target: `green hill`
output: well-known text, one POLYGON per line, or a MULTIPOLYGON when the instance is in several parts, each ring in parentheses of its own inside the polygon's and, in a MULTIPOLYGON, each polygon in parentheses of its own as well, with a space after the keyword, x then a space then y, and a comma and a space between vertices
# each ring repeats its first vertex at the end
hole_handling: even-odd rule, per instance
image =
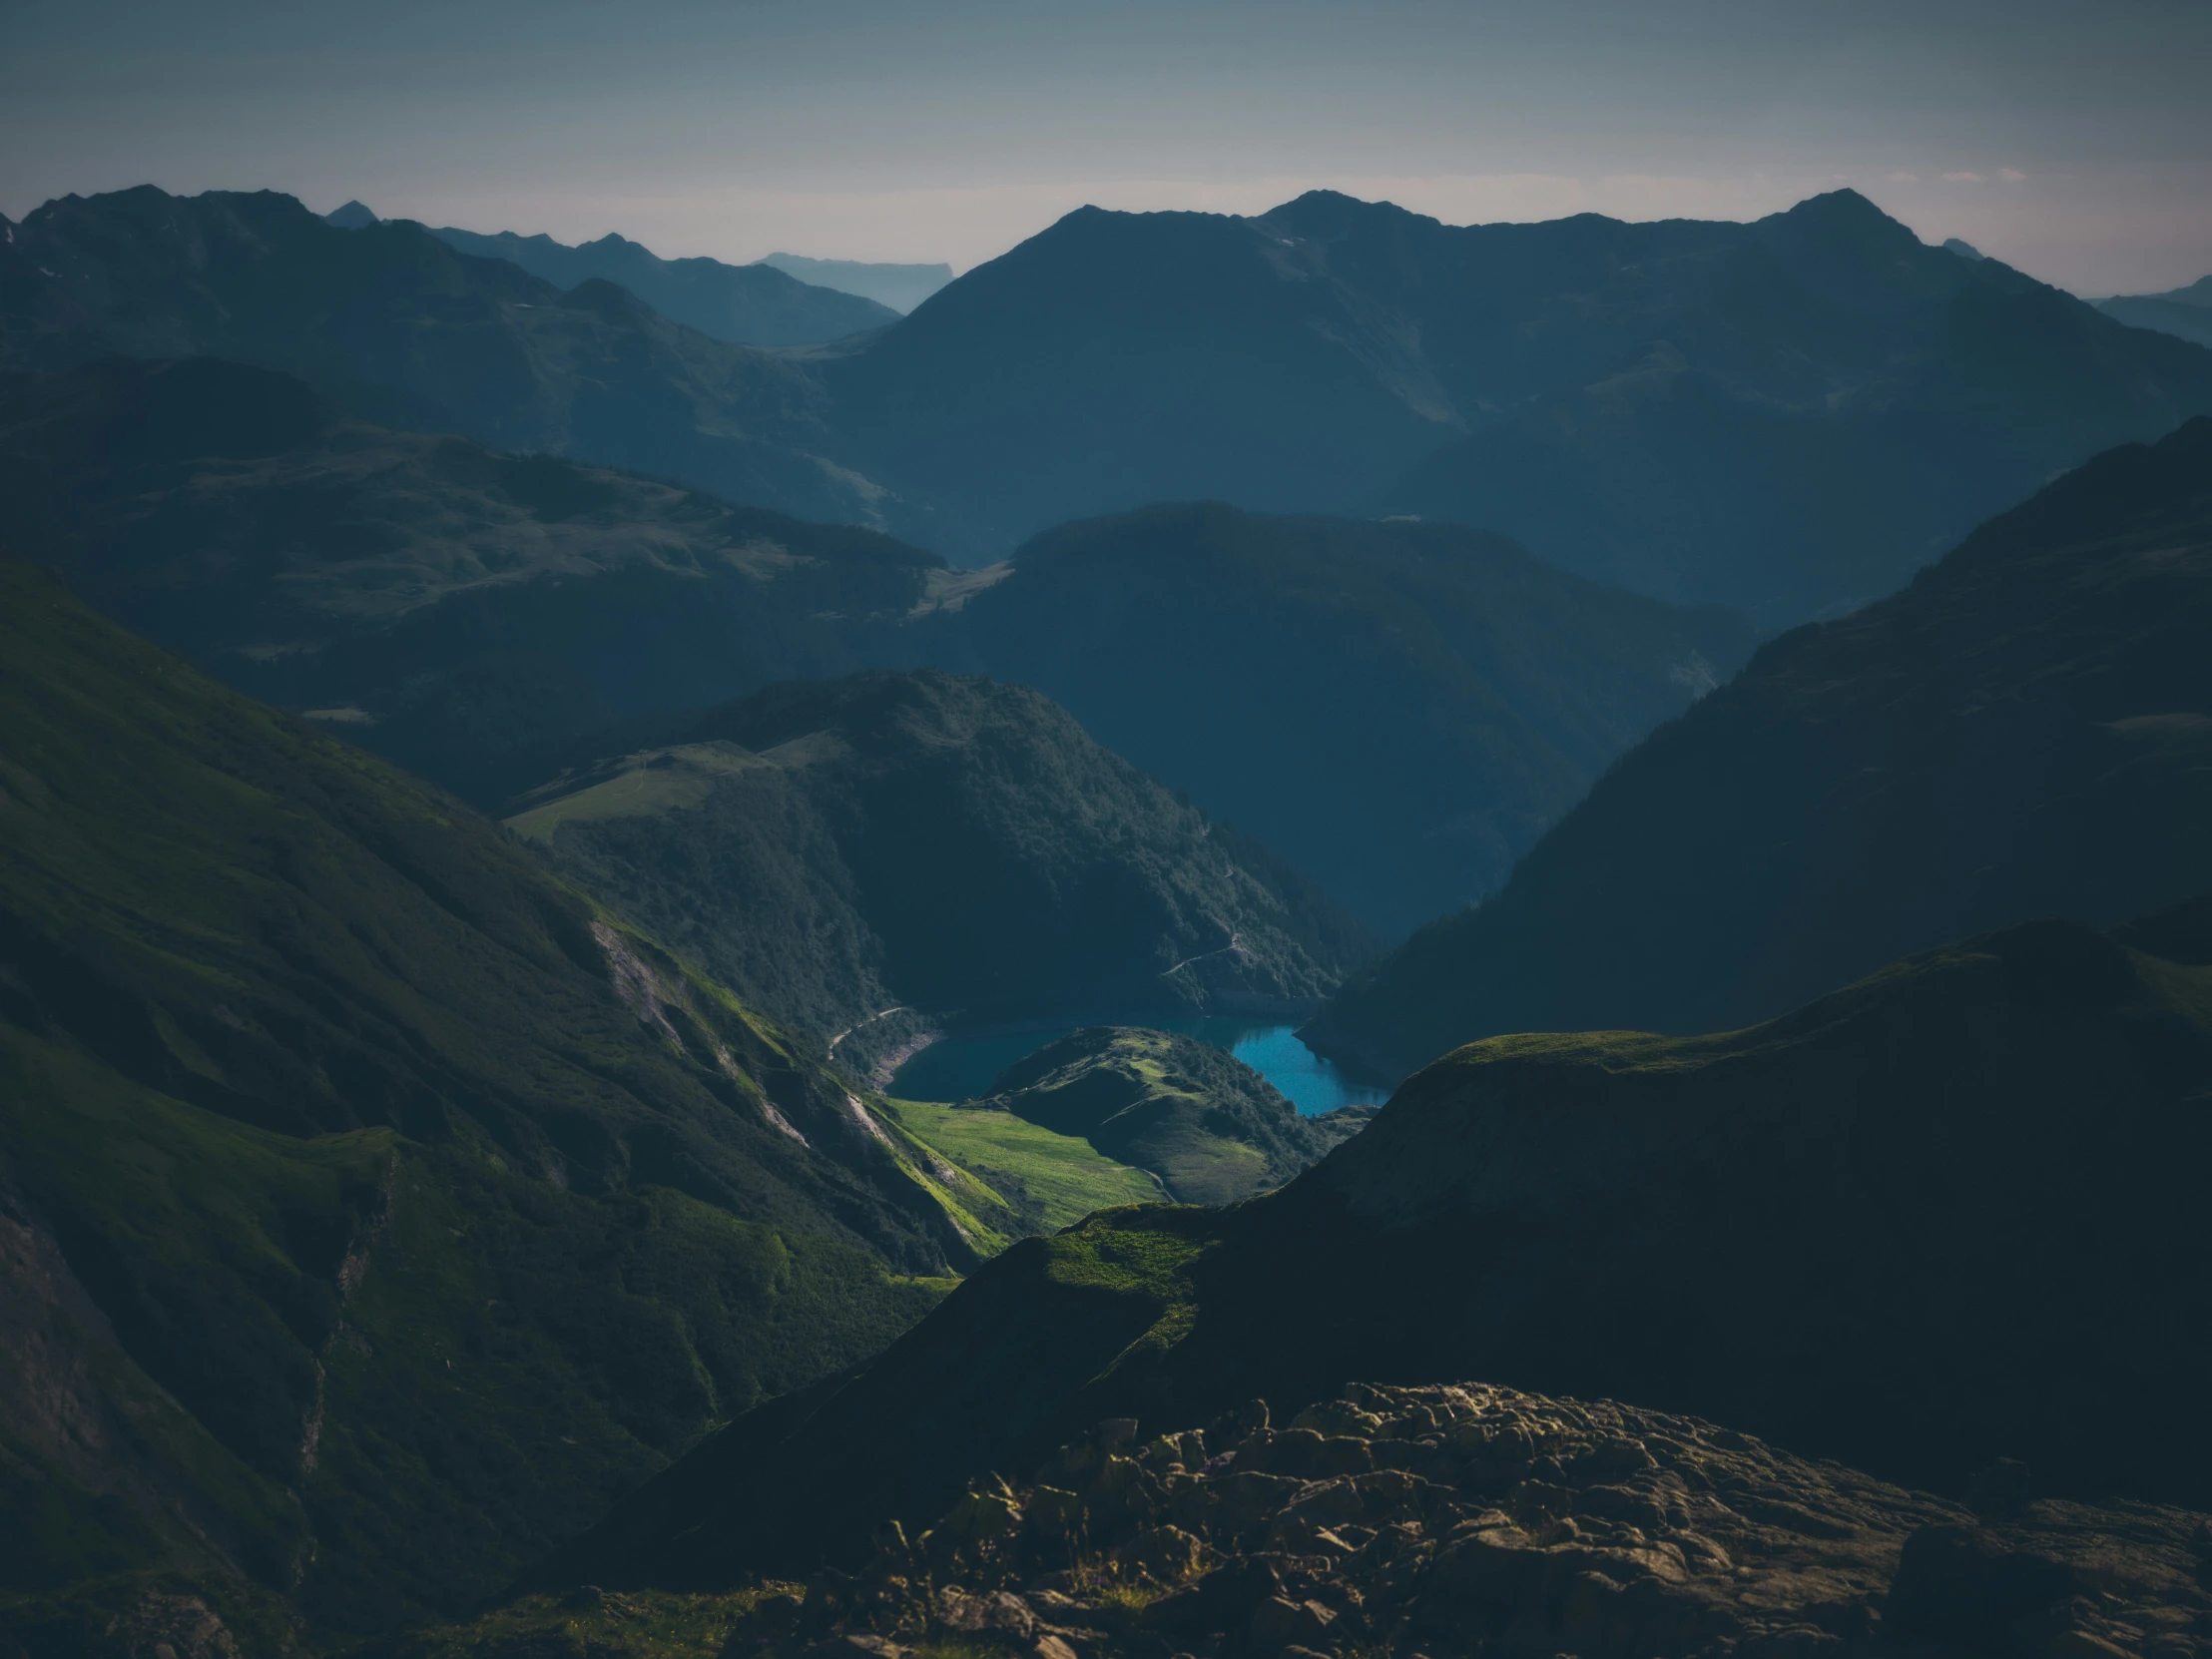
POLYGON ((1258 217, 1078 211, 934 292, 908 316, 835 344, 764 349, 707 338, 602 277, 564 287, 449 247, 421 225, 378 222, 343 231, 274 192, 175 197, 148 188, 45 203, 0 240, 0 367, 59 367, 112 355, 218 355, 294 372, 360 418, 652 472, 755 506, 887 529, 973 565, 996 559, 1051 525, 1168 500, 1223 499, 1254 511, 1422 514, 1490 528, 1583 575, 1682 603, 1729 605, 1769 628, 1836 614, 1893 590, 1939 549, 2061 468, 2212 410, 2212 351, 2123 323, 2001 265, 1928 247, 1853 191, 1831 192, 1750 224, 1601 219, 1453 227, 1389 206, 1316 191, 1258 217))
POLYGON ((1214 504, 1159 507, 1051 530, 1023 547, 1008 572, 967 598, 953 620, 990 673, 1034 685, 1068 709, 1102 744, 1191 793, 1202 808, 1257 834, 1312 874, 1385 936, 1395 937, 1494 888, 1543 830, 1571 807, 1614 757, 1741 665, 1754 643, 1750 629, 1728 612, 1680 609, 1571 576, 1502 537, 1452 526, 1250 515, 1214 504))
MULTIPOLYGON (((1089 1430, 1253 1420, 1255 1398, 1279 1421, 1360 1382, 1400 1385, 1465 1378, 1697 1415, 1928 1489, 1960 1491, 1999 1455, 2025 1460, 2039 1493, 2203 1503, 2212 1495, 2212 1436, 2200 1404, 2212 1378, 2212 1224, 2197 1201, 2212 1099, 2212 898, 2104 935, 2074 923, 2032 923, 1910 958, 1767 1026, 1697 1039, 1618 1033, 1492 1039, 1454 1052, 1409 1080, 1367 1129, 1286 1188, 1227 1210, 1160 1207, 1112 1212, 1003 1254, 874 1361, 741 1418, 654 1480, 540 1572, 542 1582, 698 1584, 867 1560, 888 1516, 915 1532, 943 1516, 945 1545, 986 1535, 995 1472, 1073 1490, 1090 1482, 1050 1453, 1089 1430)), ((1281 1475, 1340 1475, 1308 1435, 1281 1475)), ((1248 1519, 1276 1486, 1241 1477, 1248 1519)), ((1802 1507, 1770 1516, 1823 1537, 1802 1507)), ((1123 1495, 1155 1488, 1124 1470, 1123 1495)))
POLYGON ((0 560, 0 1626, 76 1654, 112 1616, 129 1625, 174 1571, 246 1629, 295 1608, 323 1635, 373 1629, 479 1598, 730 1414, 875 1352, 1020 1223, 1017 1210, 850 1093, 776 1028, 622 920, 547 876, 513 839, 439 792, 228 690, 91 613, 43 571, 0 560))
POLYGON ((1110 1159, 1156 1175, 1168 1199, 1187 1204, 1229 1204, 1280 1186, 1358 1130, 1374 1115, 1370 1108, 1347 1107, 1314 1119, 1304 1118, 1261 1074, 1216 1047, 1171 1033, 1123 1027, 1093 1027, 1048 1044, 1004 1071, 974 1111, 1007 1113, 1066 1136, 1082 1138, 1110 1159))
POLYGON ((1625 1027, 1687 1032, 1749 1024, 1909 950, 2033 915, 2069 915, 2103 924, 2212 886, 2212 419, 2194 421, 2154 446, 2129 446, 2097 458, 1981 528, 1900 594, 1847 618, 1771 641, 1737 679, 1633 750, 1524 859, 1502 891, 1477 908, 1432 924, 1339 997, 1306 1032, 1312 1044, 1352 1070, 1396 1077, 1465 1040, 1497 1032, 1625 1027))
POLYGON ((1363 928, 1305 879, 1217 831, 1202 815, 1098 745, 1048 700, 1029 689, 926 670, 785 684, 707 713, 637 722, 625 737, 639 749, 578 767, 512 803, 509 826, 545 847, 556 868, 654 930, 759 1007, 837 1046, 838 1057, 861 1071, 925 1019, 1007 1019, 1090 1008, 1302 1012, 1315 1006, 1372 947, 1363 928))

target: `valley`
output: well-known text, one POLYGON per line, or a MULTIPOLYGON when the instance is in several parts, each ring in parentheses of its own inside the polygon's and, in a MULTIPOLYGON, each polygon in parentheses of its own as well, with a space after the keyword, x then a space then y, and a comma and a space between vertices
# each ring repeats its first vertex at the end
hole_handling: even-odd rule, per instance
POLYGON ((1462 225, 1317 188, 1261 213, 1070 211, 978 263, 658 255, 623 233, 535 235, 308 207, 287 193, 140 188, 55 198, 0 226, 0 1659, 2179 1659, 2212 1651, 2212 364, 2197 286, 2088 302, 1835 187, 1743 221, 1572 217, 1462 225))

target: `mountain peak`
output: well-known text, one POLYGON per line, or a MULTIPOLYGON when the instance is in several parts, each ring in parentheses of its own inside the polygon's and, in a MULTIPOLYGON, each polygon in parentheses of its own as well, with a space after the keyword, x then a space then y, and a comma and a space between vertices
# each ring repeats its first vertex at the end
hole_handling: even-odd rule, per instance
POLYGON ((379 217, 357 199, 348 201, 338 208, 323 216, 325 222, 339 229, 352 230, 364 228, 379 223, 379 217))

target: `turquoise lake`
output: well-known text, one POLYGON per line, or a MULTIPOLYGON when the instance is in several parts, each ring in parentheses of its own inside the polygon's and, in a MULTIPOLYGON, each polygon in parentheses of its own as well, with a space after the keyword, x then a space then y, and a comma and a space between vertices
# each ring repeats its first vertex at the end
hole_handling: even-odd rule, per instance
POLYGON ((1087 1025, 1106 1023, 1139 1024, 1192 1037, 1226 1049, 1267 1078, 1304 1115, 1318 1115, 1348 1104, 1380 1104, 1390 1091, 1353 1084, 1299 1040, 1294 1026, 1215 1016, 1177 1019, 1072 1019, 953 1033, 924 1049, 894 1073, 888 1093, 899 1098, 948 1101, 972 1098, 986 1093, 1002 1070, 1045 1044, 1087 1025))

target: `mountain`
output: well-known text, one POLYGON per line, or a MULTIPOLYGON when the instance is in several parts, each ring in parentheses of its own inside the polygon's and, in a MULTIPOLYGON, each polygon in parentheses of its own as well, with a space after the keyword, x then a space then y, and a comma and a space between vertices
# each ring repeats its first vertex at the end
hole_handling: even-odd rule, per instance
POLYGON ((1503 1031, 1627 1028, 1686 1031, 1746 1025, 1899 954, 1955 935, 2044 914, 2108 923, 2212 884, 2212 420, 2196 420, 2159 443, 2110 451, 1985 525, 1904 591, 1845 620, 1809 627, 1767 644, 1738 678, 1630 752, 1526 857, 1494 899, 1425 928, 1325 1011, 1306 1033, 1316 1048, 1367 1074, 1399 1075, 1467 1039, 1503 1031))
POLYGON ((788 677, 842 673, 910 650, 906 618, 951 577, 940 560, 861 529, 808 524, 758 509, 735 508, 676 486, 541 455, 499 454, 462 439, 390 431, 345 416, 292 376, 209 359, 106 360, 54 375, 0 375, 0 488, 7 535, 103 610, 255 696, 301 710, 484 805, 542 781, 580 736, 646 710, 712 704, 788 677))
POLYGON ((95 1651, 83 1630, 201 1597, 220 1621, 304 1618, 319 1640, 470 1605, 731 1413, 855 1362, 894 1336, 1015 1224, 1012 1210, 858 1098, 788 1036, 629 923, 549 876, 514 838, 428 786, 230 691, 92 613, 43 571, 0 559, 0 1626, 64 1630, 34 1653, 95 1651))
POLYGON ((953 618, 981 667, 1046 691, 1110 749, 1190 792, 1201 808, 1266 839, 1389 938, 1485 893, 1622 751, 1741 665, 1753 644, 1750 630, 1733 615, 1675 608, 1569 576, 1501 537, 1452 526, 1258 516, 1216 504, 1160 507, 1050 531, 1026 545, 1008 568, 982 573, 953 618))
POLYGON ((2109 297, 2095 302, 2099 310, 2130 326, 2156 330, 2204 345, 2212 345, 2212 276, 2187 286, 2159 294, 2109 297))
POLYGON ((867 331, 897 321, 900 311, 855 293, 810 283, 771 265, 732 266, 706 257, 663 260, 642 246, 613 234, 573 248, 543 235, 523 237, 511 232, 488 235, 447 227, 433 229, 431 235, 464 254, 507 261, 565 290, 594 279, 615 282, 671 320, 722 341, 767 346, 810 344, 867 331))
POLYGON ((1166 1032, 1109 1026, 1081 1030, 1047 1045, 1005 1070, 973 1110, 1006 1112, 1065 1135, 1081 1137, 1117 1162, 1154 1173, 1170 1200, 1188 1204, 1230 1204, 1276 1187, 1309 1166, 1372 1119, 1373 1108, 1346 1107, 1317 1118, 1305 1118, 1258 1072, 1212 1045, 1166 1032))
POLYGON ((219 356, 294 373, 351 414, 387 425, 456 433, 509 450, 548 450, 682 480, 732 499, 828 519, 872 523, 881 491, 826 458, 823 392, 804 366, 781 356, 709 339, 666 319, 625 289, 598 279, 563 290, 506 263, 467 257, 411 222, 338 230, 285 195, 213 192, 185 199, 144 187, 90 198, 71 196, 42 205, 0 241, 0 368, 55 370, 111 356, 219 356))
MULTIPOLYGON (((1547 567, 1498 538, 1446 527, 1260 518, 1217 507, 1159 509, 1042 536, 1011 566, 970 573, 866 530, 805 523, 632 475, 366 425, 285 374, 214 360, 107 360, 50 375, 0 375, 0 525, 23 551, 62 570, 80 595, 253 695, 302 711, 486 807, 548 780, 585 736, 649 711, 710 706, 779 681, 929 662, 1037 685, 1070 709, 1095 738, 1285 852, 1393 937, 1487 890, 1618 753, 1744 659, 1751 640, 1740 622, 1606 591, 1547 567)), ((1241 844, 1237 856, 1256 872, 1274 854, 1241 844)))
POLYGON ((109 355, 218 355, 294 372, 359 418, 651 472, 757 506, 887 529, 970 563, 988 562, 1049 525, 1167 500, 1224 499, 1246 509, 1447 518, 1500 531, 1580 574, 1682 603, 1732 605, 1766 628, 1839 613, 1893 589, 1979 519, 2096 451, 2212 410, 2212 351, 2119 322, 2002 265, 1930 249, 1855 193, 1837 192, 1752 224, 1574 220, 1451 228, 1389 206, 1316 192, 1255 219, 1083 210, 946 285, 893 325, 830 344, 771 351, 708 340, 600 277, 563 289, 503 262, 474 260, 407 222, 342 230, 274 193, 174 198, 147 188, 45 204, 0 242, 0 367, 57 368, 109 355))
POLYGON ((1373 948, 1364 930, 1308 881, 1255 860, 1162 786, 1097 745, 1063 712, 1031 689, 925 670, 784 684, 708 713, 639 721, 626 735, 635 746, 577 767, 513 802, 508 822, 571 880, 644 923, 756 1005, 825 1040, 840 1034, 839 1058, 863 1069, 923 1020, 1016 1018, 1090 1009, 1308 1011, 1373 948))
POLYGON ((949 264, 891 264, 818 259, 777 252, 763 258, 758 264, 780 270, 805 282, 866 297, 901 314, 911 311, 954 277, 949 264))
POLYGON ((1223 498, 1250 510, 1412 513, 1486 526, 1588 576, 1684 603, 1733 605, 1770 628, 1848 609, 1893 589, 1976 522, 2091 453, 2212 410, 2212 354, 2120 326, 2084 302, 2005 268, 1932 248, 1848 190, 1750 224, 1614 221, 1587 215, 1543 224, 1449 227, 1390 206, 1315 192, 1257 218, 1080 211, 953 282, 893 330, 820 362, 850 464, 901 493, 930 546, 978 562, 1053 522, 1168 499, 1223 498))
MULTIPOLYGON (((1696 1039, 1617 1033, 1492 1039, 1454 1052, 1409 1080, 1367 1128, 1286 1188, 1226 1210, 1121 1209, 1002 1254, 875 1360, 742 1416, 653 1480, 536 1575, 539 1583, 729 1584, 745 1573, 859 1567, 895 1517, 909 1538, 936 1516, 956 1523, 939 1541, 1009 1533, 990 1471, 1075 1492, 1090 1483, 1054 1469, 1052 1449, 1089 1431, 1205 1424, 1206 1467, 1259 1423, 1344 1394, 1352 1382, 1397 1386, 1463 1379, 1695 1416, 1925 1489, 1958 1491, 1999 1456, 2025 1461, 2037 1494, 2204 1504, 2212 1492, 2212 1430, 2200 1405, 2211 1375, 2212 1226, 2195 1196, 2212 1122, 2212 898, 2103 934, 2075 923, 2036 922, 1914 957, 1764 1027, 1696 1039)), ((1504 1432, 1497 1454, 1536 1460, 1523 1500, 1559 1499, 1566 1458, 1547 1440, 1504 1432)), ((1285 1436, 1282 1477, 1352 1473, 1322 1433, 1285 1436)), ((1254 1517, 1302 1488, 1242 1478, 1235 1499, 1254 1517)), ((1830 1536, 1800 1507, 1761 1511, 1802 1536, 1830 1536)), ((1426 1447, 1475 1455, 1488 1437, 1446 1435, 1440 1420, 1426 1447)), ((1613 1480, 1652 1465, 1619 1445, 1613 1480)), ((1118 1488, 1130 1497, 1157 1489, 1125 1468, 1118 1488)))

